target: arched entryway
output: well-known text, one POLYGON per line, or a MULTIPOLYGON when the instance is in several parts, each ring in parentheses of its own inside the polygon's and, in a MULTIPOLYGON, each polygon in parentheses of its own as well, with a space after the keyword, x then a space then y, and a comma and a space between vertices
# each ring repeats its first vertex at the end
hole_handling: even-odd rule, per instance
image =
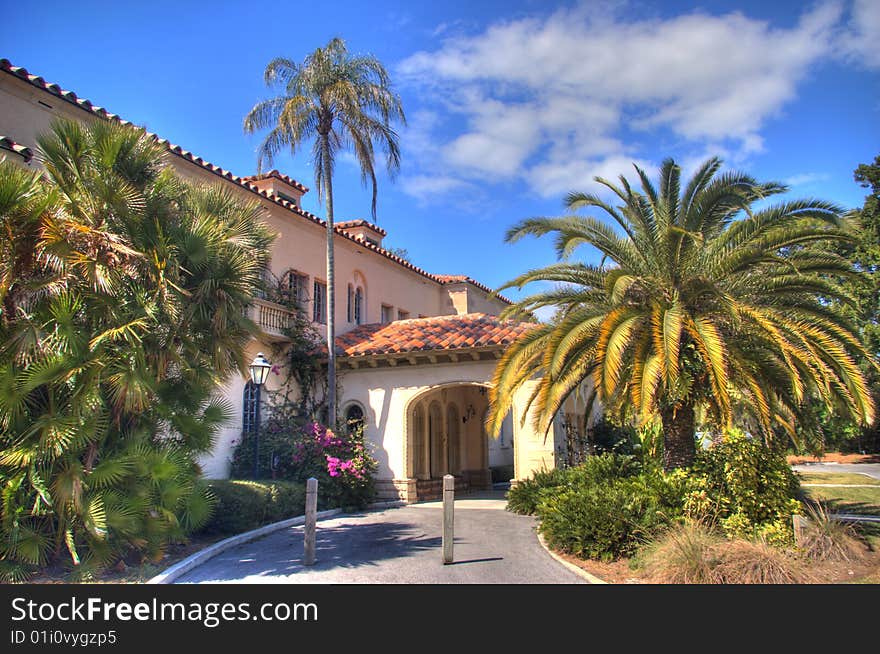
POLYGON ((483 490, 492 488, 492 477, 489 465, 489 446, 484 424, 484 417, 488 408, 488 390, 485 385, 470 383, 457 383, 426 390, 411 400, 408 408, 407 459, 407 477, 416 481, 416 493, 419 500, 440 498, 442 490, 442 477, 447 474, 455 475, 457 491, 483 490))

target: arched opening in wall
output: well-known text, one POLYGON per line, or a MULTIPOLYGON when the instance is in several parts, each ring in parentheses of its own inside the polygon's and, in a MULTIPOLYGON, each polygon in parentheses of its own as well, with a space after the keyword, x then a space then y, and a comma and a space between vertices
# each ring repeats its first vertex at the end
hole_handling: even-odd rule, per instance
POLYGON ((353 433, 364 428, 365 426, 365 413, 363 407, 359 404, 355 402, 351 402, 343 411, 343 416, 345 428, 348 433, 353 433))
POLYGON ((454 403, 450 403, 447 407, 446 434, 447 448, 447 469, 450 474, 457 475, 461 473, 460 449, 460 431, 459 412, 457 407, 454 403))
POLYGON ((428 429, 430 460, 430 466, 431 478, 436 479, 441 479, 447 473, 445 457, 445 440, 442 410, 439 402, 435 401, 430 403, 428 411, 428 429))
POLYGON ((493 476, 492 466, 509 464, 509 469, 502 470, 498 478, 508 482, 513 476, 513 424, 511 419, 505 419, 506 428, 502 430, 503 454, 499 456, 492 454, 499 439, 490 438, 485 429, 484 417, 488 409, 488 388, 485 384, 464 382, 426 390, 411 400, 408 406, 406 443, 407 451, 407 479, 415 483, 416 497, 419 501, 438 499, 442 496, 442 478, 446 473, 456 477, 456 492, 488 490, 492 488, 493 476))
POLYGON ((409 464, 408 476, 417 479, 425 480, 430 479, 429 469, 427 465, 427 452, 426 441, 427 435, 425 409, 420 403, 413 411, 411 445, 410 450, 412 454, 409 464))

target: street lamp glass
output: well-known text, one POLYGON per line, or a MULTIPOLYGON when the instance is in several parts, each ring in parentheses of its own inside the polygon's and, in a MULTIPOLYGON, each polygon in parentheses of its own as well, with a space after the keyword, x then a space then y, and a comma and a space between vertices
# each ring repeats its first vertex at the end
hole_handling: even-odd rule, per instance
POLYGON ((272 365, 264 357, 263 353, 259 353, 249 366, 252 382, 260 387, 266 380, 272 365))

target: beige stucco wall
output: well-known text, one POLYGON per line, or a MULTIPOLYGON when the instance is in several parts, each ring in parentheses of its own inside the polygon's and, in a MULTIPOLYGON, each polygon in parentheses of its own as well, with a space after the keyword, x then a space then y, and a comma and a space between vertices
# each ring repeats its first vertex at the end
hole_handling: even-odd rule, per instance
MULTIPOLYGON (((378 479, 404 479, 407 473, 407 419, 411 403, 432 390, 462 384, 488 384, 495 366, 494 361, 481 361, 386 368, 368 368, 346 371, 342 375, 343 392, 341 406, 353 401, 360 403, 366 410, 366 436, 379 463, 378 479)), ((549 438, 535 432, 528 421, 523 426, 519 422, 523 406, 529 395, 528 388, 518 393, 512 422, 515 458, 515 477, 519 479, 529 476, 535 470, 554 467, 554 439, 552 433, 549 438)), ((475 450, 466 454, 467 464, 477 467, 479 462, 475 450)), ((478 412, 477 419, 469 422, 465 429, 479 429, 479 420, 483 414, 478 412)))

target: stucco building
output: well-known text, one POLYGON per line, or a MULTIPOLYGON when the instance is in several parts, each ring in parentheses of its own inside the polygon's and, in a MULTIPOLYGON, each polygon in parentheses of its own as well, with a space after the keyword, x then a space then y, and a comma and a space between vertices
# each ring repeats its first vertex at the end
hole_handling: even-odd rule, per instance
MULTIPOLYGON (((490 467, 516 478, 523 478, 538 469, 554 467, 561 435, 558 429, 548 437, 533 430, 522 412, 530 388, 524 388, 498 439, 489 439, 483 426, 488 404, 487 391, 494 367, 504 348, 529 326, 496 318, 508 301, 467 276, 431 274, 383 248, 384 229, 361 219, 335 224, 337 353, 340 381, 339 416, 363 418, 368 439, 379 462, 378 482, 380 497, 413 501, 437 495, 442 474, 453 473, 461 488, 484 488, 490 484, 490 467)), ((167 149, 166 160, 184 179, 226 185, 248 201, 258 201, 264 209, 264 220, 277 235, 271 254, 270 272, 320 330, 326 321, 325 221, 301 208, 301 197, 309 190, 302 184, 277 171, 242 178, 157 136, 157 140, 167 149)), ((26 167, 39 167, 35 138, 56 119, 127 121, 5 60, 0 60, 0 154, 26 167)), ((221 431, 212 454, 203 461, 204 475, 214 478, 228 477, 231 451, 255 408, 247 378, 229 378, 223 390, 238 417, 221 431)), ((249 310, 264 334, 248 346, 250 357, 285 343, 284 329, 292 315, 286 306, 255 297, 249 310)), ((284 375, 270 375, 268 389, 275 389, 284 375)), ((574 415, 584 411, 570 402, 565 411, 574 415)))

